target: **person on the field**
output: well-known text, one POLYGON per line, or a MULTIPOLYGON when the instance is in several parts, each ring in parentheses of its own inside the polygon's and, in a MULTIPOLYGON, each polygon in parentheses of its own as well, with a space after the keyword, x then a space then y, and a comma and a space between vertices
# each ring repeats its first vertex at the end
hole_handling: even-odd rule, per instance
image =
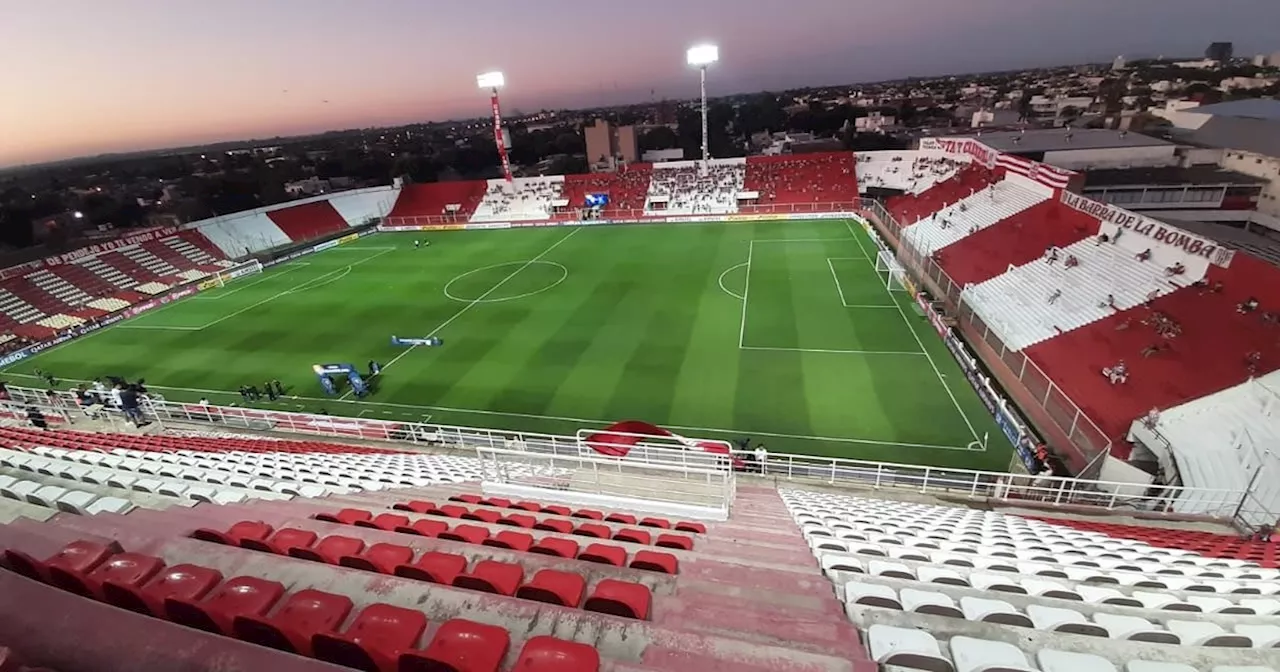
POLYGON ((418 240, 414 240, 414 245, 415 249, 421 248, 420 247, 420 241, 418 240))
POLYGON ((277 399, 277 395, 275 387, 269 381, 263 384, 267 394, 270 401, 274 401, 277 399))

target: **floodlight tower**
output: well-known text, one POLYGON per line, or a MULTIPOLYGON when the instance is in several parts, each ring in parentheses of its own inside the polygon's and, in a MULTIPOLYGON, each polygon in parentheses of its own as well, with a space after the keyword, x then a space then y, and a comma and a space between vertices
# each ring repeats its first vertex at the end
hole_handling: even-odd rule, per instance
POLYGON ((687 64, 699 68, 700 72, 701 86, 702 165, 704 171, 708 169, 709 154, 708 141, 708 110, 706 88, 707 69, 712 64, 718 61, 718 46, 710 44, 704 44, 689 48, 687 52, 687 64))
POLYGON ((480 89, 488 89, 491 93, 491 104, 493 119, 494 137, 501 162, 504 176, 507 182, 513 181, 502 125, 499 100, 499 89, 505 85, 505 79, 504 74, 498 70, 477 75, 477 84, 480 89))

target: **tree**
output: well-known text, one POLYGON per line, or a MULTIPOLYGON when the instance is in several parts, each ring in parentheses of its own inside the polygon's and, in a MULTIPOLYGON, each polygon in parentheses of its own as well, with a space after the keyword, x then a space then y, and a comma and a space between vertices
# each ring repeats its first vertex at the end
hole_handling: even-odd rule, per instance
POLYGON ((649 129, 642 134, 639 139, 639 146, 642 151, 672 149, 679 146, 680 140, 676 132, 667 126, 658 126, 649 129))

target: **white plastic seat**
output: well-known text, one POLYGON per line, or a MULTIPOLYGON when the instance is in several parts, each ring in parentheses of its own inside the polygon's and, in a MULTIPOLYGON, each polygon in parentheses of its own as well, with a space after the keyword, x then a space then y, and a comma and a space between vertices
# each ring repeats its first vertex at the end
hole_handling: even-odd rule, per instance
POLYGON ((1125 667, 1125 672, 1199 672, 1195 667, 1182 663, 1134 660, 1127 663, 1125 667))
POLYGON ((850 581, 845 584, 845 602, 851 605, 856 604, 866 606, 878 607, 898 610, 902 610, 902 605, 893 589, 883 585, 865 583, 858 581, 850 581))
POLYGON ((1178 635, 1157 626, 1146 619, 1134 616, 1110 614, 1106 613, 1096 613, 1093 617, 1093 622, 1100 626, 1106 628, 1111 638, 1117 639, 1176 645, 1182 643, 1178 635))
POLYGON ((967 587, 971 586, 969 581, 956 571, 935 565, 917 567, 917 578, 920 582, 967 587))
POLYGON ((1042 672, 1118 672, 1116 666, 1108 660, 1097 655, 1048 649, 1042 649, 1036 653, 1036 658, 1042 672))
POLYGON ((1118 606, 1143 607, 1140 602, 1113 588, 1088 585, 1077 585, 1076 590, 1087 604, 1108 604, 1118 606))
POLYGON ((985 640, 956 635, 949 642, 951 653, 957 672, 984 672, 988 670, 998 670, 1002 672, 1037 672, 1030 664, 1022 650, 1013 645, 1004 642, 985 640))
POLYGON ((1234 627, 1233 631, 1238 634, 1249 637, 1256 648, 1273 648, 1280 647, 1280 626, 1267 624, 1241 624, 1234 627))
POLYGON ((1026 595, 1027 591, 1019 585, 1016 576, 1004 576, 994 573, 974 572, 969 575, 970 582, 973 587, 989 591, 1012 593, 1026 595))
POLYGON ((1069 589, 1059 582, 1042 579, 1021 579, 1019 584, 1028 594, 1043 597, 1062 599, 1074 601, 1083 601, 1082 595, 1073 590, 1069 589))
POLYGON ((1253 644, 1252 639, 1246 635, 1229 632, 1215 622, 1171 620, 1165 623, 1169 630, 1179 636, 1184 645, 1194 646, 1235 647, 1251 648, 1253 644))
POLYGON ((29 503, 50 508, 56 508, 56 501, 68 493, 68 489, 55 485, 45 485, 26 495, 26 499, 29 503))
POLYGON ((127 500, 115 497, 100 497, 91 503, 85 508, 84 512, 91 515, 101 513, 118 513, 123 514, 135 508, 134 504, 127 500))
POLYGON ((1052 631, 1098 637, 1109 637, 1109 632, 1103 627, 1091 622, 1080 612, 1070 609, 1046 606, 1037 604, 1031 604, 1026 607, 1026 614, 1038 630, 1052 631))
POLYGON ((964 614, 959 608, 953 598, 946 594, 930 591, 904 588, 899 593, 903 610, 924 614, 943 616, 955 618, 964 618, 964 614))
POLYGON ((845 571, 861 573, 865 573, 865 569, 862 561, 858 558, 850 555, 831 552, 824 552, 820 554, 820 563, 824 572, 835 571, 845 571))
POLYGON ((917 629, 895 627, 882 624, 873 624, 867 630, 868 647, 872 658, 881 665, 892 665, 934 672, 953 672, 954 667, 943 655, 936 639, 929 633, 917 629))
POLYGON ((82 514, 86 513, 86 508, 100 497, 94 493, 72 490, 67 492, 53 504, 59 509, 71 513, 82 514))
POLYGON ((1268 598, 1242 598, 1238 603, 1241 607, 1250 608, 1255 614, 1262 615, 1275 615, 1280 614, 1280 599, 1268 598))
POLYGON ((11 499, 26 501, 29 495, 39 490, 43 486, 39 483, 34 481, 24 480, 17 480, 6 487, 0 489, 0 494, 11 499))
POLYGON ((960 599, 960 606, 966 620, 978 622, 989 622, 1030 628, 1034 626, 1031 620, 1007 602, 1000 600, 965 596, 960 599))
POLYGON ((871 560, 868 566, 868 573, 873 576, 911 580, 913 581, 917 578, 910 568, 900 563, 895 563, 876 560, 871 560))

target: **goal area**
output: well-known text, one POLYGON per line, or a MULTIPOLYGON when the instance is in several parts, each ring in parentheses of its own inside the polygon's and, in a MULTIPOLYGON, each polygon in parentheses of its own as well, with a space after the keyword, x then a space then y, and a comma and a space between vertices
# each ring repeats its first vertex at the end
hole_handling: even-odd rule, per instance
POLYGON ((876 272, 889 291, 909 291, 906 271, 891 251, 880 250, 877 254, 875 265, 876 272))
POLYGON ((257 260, 251 260, 219 271, 207 278, 203 285, 207 287, 224 287, 226 283, 238 278, 263 272, 263 265, 257 260))

